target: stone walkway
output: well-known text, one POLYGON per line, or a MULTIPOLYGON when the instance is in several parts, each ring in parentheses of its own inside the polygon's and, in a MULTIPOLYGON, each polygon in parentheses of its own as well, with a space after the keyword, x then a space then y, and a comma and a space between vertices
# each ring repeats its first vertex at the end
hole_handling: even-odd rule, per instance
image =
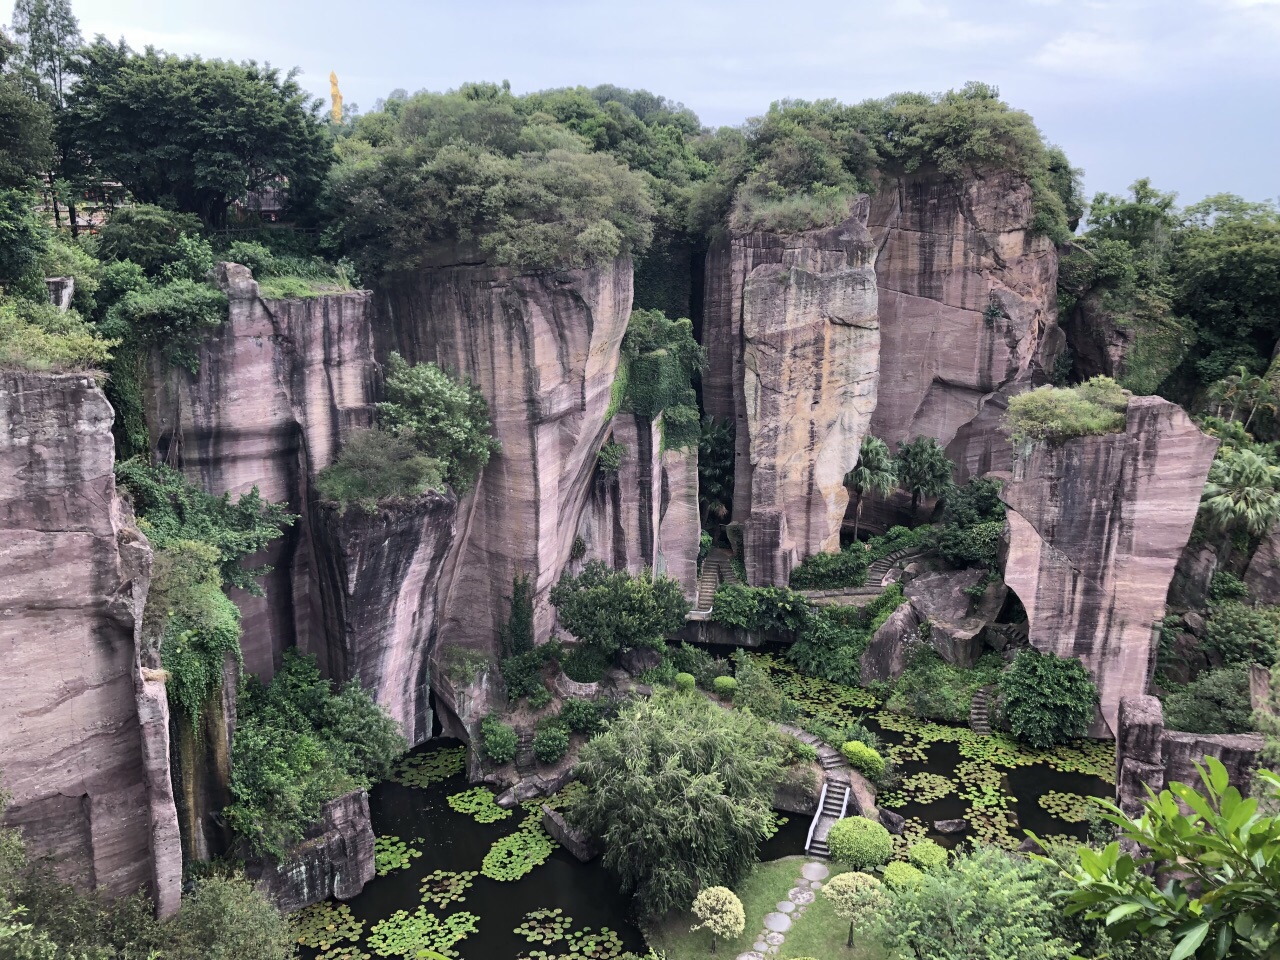
POLYGON ((788 899, 777 904, 775 912, 768 913, 764 918, 763 927, 752 949, 737 956, 736 960, 762 960, 777 955, 793 922, 800 918, 814 901, 818 891, 829 874, 829 868, 821 862, 808 861, 802 867, 795 886, 789 891, 788 899))

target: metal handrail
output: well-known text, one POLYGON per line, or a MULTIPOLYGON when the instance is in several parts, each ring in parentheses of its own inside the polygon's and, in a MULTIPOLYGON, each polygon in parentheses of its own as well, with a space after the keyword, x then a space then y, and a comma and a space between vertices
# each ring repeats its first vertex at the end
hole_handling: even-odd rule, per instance
POLYGON ((804 848, 806 852, 809 850, 817 824, 822 815, 829 784, 824 780, 823 786, 814 818, 809 829, 806 841, 804 848))
POLYGON ((845 789, 839 819, 844 819, 847 811, 850 794, 850 787, 846 785, 845 789))

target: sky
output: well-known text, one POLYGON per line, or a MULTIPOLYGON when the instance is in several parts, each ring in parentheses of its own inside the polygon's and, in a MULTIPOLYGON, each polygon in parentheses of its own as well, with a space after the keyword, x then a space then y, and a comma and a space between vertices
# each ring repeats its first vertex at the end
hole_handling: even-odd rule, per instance
POLYGON ((850 103, 903 90, 940 91, 977 79, 997 85, 1006 101, 1032 115, 1049 141, 1060 145, 1085 173, 1085 193, 1122 191, 1141 175, 1188 203, 1222 191, 1257 200, 1280 197, 1280 0, 828 0, 591 2, 567 0, 366 0, 356 3, 327 0, 71 0, 86 39, 101 33, 140 49, 149 43, 175 53, 264 61, 280 67, 299 67, 302 85, 327 99, 329 71, 336 71, 345 100, 367 110, 394 88, 444 90, 472 80, 509 80, 515 92, 604 83, 649 90, 688 105, 708 125, 737 125, 781 98, 834 98, 850 103))

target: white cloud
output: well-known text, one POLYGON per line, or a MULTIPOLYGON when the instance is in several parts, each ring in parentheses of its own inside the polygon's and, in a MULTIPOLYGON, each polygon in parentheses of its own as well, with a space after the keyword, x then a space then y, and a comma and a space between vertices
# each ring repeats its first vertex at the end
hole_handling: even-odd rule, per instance
POLYGON ((1113 37, 1090 31, 1069 31, 1055 36, 1042 46, 1029 60, 1032 64, 1046 70, 1097 77, 1130 78, 1142 75, 1148 67, 1145 47, 1137 41, 1113 37))

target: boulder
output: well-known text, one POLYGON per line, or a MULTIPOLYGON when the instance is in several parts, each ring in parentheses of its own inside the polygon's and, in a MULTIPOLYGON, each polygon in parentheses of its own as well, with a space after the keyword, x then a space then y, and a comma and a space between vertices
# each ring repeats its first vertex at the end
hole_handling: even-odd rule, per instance
POLYGON ((1206 636, 1207 626, 1206 622, 1203 616, 1194 610, 1184 613, 1181 619, 1186 628, 1196 637, 1202 639, 1206 636))
POLYGON ((881 824, 892 834, 898 836, 902 835, 904 831, 906 822, 904 817, 887 809, 881 808, 879 812, 880 820, 881 824))
POLYGON ((273 858, 250 860, 246 863, 246 876, 284 912, 289 913, 326 899, 349 900, 356 896, 375 875, 375 840, 370 822, 367 792, 358 789, 325 804, 319 821, 306 831, 305 838, 280 861, 273 858))
POLYGON ((1030 643, 1039 650, 1081 659, 1099 688, 1101 704, 1094 735, 1115 736, 1121 698, 1145 693, 1157 641, 1155 623, 1165 615, 1165 600, 1174 569, 1187 543, 1217 441, 1201 432, 1179 407, 1156 396, 1130 398, 1123 432, 1027 444, 1015 459, 1013 476, 1000 494, 1008 507, 1009 542, 1004 579, 1021 600, 1028 614, 1030 643))
POLYGON ((967 668, 973 666, 984 648, 984 631, 1000 612, 1006 591, 1002 584, 991 584, 976 606, 964 591, 979 584, 988 574, 982 570, 959 570, 924 573, 911 579, 903 589, 920 622, 930 622, 930 642, 942 658, 953 665, 967 668))
POLYGON ((1007 436, 998 430, 1006 398, 1043 379, 1063 341, 1055 322, 1057 259, 1051 240, 1033 233, 1034 210, 1031 186, 1013 171, 989 171, 961 181, 936 172, 920 171, 883 178, 872 200, 868 225, 878 250, 876 265, 882 345, 879 392, 870 431, 893 445, 920 435, 938 438, 956 463, 958 482, 994 469, 1008 469, 1011 454, 1007 436))
POLYGON ((0 371, 0 659, 0 785, 12 796, 6 823, 21 828, 32 857, 54 856, 59 874, 83 888, 118 897, 143 889, 153 897, 160 917, 177 911, 181 893, 182 855, 169 766, 169 715, 158 651, 144 643, 140 627, 151 575, 151 549, 114 482, 113 411, 93 375, 0 371))
POLYGON ((703 332, 709 363, 703 379, 706 413, 736 422, 734 521, 744 523, 744 560, 750 585, 786 584, 792 567, 813 553, 838 551, 840 529, 848 500, 842 478, 854 465, 875 404, 880 353, 874 264, 876 251, 866 227, 867 200, 860 197, 852 217, 835 227, 792 234, 757 233, 731 237, 708 252, 703 332))
POLYGON ((600 854, 598 846, 585 832, 569 825, 558 811, 544 805, 542 809, 542 826, 551 837, 577 859, 581 862, 588 862, 600 854))
POLYGON ((1169 591, 1168 601, 1171 606, 1187 609, 1205 608, 1209 599, 1209 588, 1218 564, 1216 551, 1210 546, 1189 543, 1179 559, 1169 591))
POLYGON ((963 832, 968 828, 968 821, 962 818, 939 820, 933 822, 933 827, 936 832, 946 835, 951 835, 963 832))
POLYGON ((861 683, 865 685, 875 681, 892 681, 901 676, 913 650, 921 642, 919 628, 921 620, 914 606, 910 603, 903 603, 873 635, 861 658, 861 683))

